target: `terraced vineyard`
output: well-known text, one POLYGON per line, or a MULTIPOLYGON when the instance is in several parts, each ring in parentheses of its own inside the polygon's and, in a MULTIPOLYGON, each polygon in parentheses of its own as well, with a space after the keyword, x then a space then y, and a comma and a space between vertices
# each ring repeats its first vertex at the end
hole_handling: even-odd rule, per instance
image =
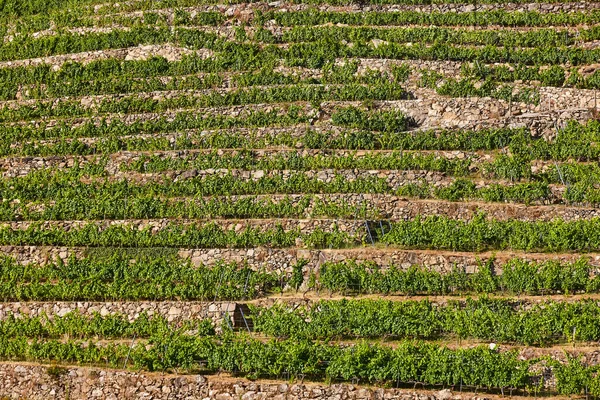
POLYGON ((438 399, 507 396, 600 396, 600 107, 600 2, 462 0, 328 0, 218 3, 211 0, 134 0, 116 3, 103 0, 0 0, 0 196, 0 398, 187 398, 438 399))

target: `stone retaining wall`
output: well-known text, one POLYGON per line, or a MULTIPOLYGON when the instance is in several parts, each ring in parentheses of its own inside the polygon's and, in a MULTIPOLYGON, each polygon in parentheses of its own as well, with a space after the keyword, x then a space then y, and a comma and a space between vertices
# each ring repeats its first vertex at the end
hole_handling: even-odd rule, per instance
MULTIPOLYGON (((562 204, 559 188, 554 189, 550 202, 558 203, 554 205, 530 205, 510 203, 475 202, 460 202, 429 200, 412 200, 399 196, 384 194, 341 194, 289 195, 271 195, 251 196, 259 204, 264 201, 271 201, 275 203, 282 201, 290 201, 292 206, 297 206, 308 198, 310 199, 301 218, 320 217, 315 211, 316 207, 325 204, 345 207, 349 210, 347 218, 366 220, 401 221, 413 219, 418 216, 444 216, 452 219, 465 220, 470 220, 480 213, 485 213, 488 218, 498 220, 543 221, 550 221, 560 219, 566 222, 596 218, 600 217, 600 209, 591 207, 577 206, 571 207, 562 204), (362 210, 357 212, 353 210, 362 210)), ((229 196, 223 201, 232 202, 238 201, 249 196, 229 196)))
MULTIPOLYGON (((288 201, 293 205, 297 205, 309 198, 309 203, 298 218, 326 218, 323 214, 313 213, 319 204, 326 203, 349 209, 342 214, 347 219, 369 215, 368 219, 389 219, 394 220, 411 218, 419 214, 424 215, 440 214, 440 209, 448 208, 443 214, 453 218, 467 217, 478 209, 484 211, 494 218, 506 219, 509 215, 513 218, 524 220, 549 220, 559 217, 569 220, 583 219, 598 216, 598 211, 589 204, 578 204, 568 207, 564 196, 567 186, 559 184, 550 184, 547 196, 539 200, 532 200, 529 207, 522 200, 512 203, 487 202, 476 198, 459 203, 436 199, 437 194, 435 190, 449 187, 457 182, 457 178, 448 176, 442 172, 418 170, 340 170, 328 169, 316 171, 242 170, 210 169, 212 170, 201 170, 173 171, 162 174, 147 174, 123 173, 121 177, 135 184, 143 184, 194 179, 200 180, 211 177, 232 177, 242 182, 257 181, 262 178, 280 178, 284 181, 303 175, 308 179, 330 184, 341 177, 348 182, 354 182, 358 180, 382 180, 386 187, 383 193, 279 194, 205 196, 201 198, 181 197, 169 199, 173 202, 196 203, 201 206, 202 201, 210 201, 219 198, 225 203, 232 203, 245 198, 253 198, 258 203, 288 201), (391 193, 409 185, 426 186, 431 197, 427 201, 411 200, 405 196, 397 196, 391 193), (552 206, 543 209, 543 215, 530 206, 552 206), (357 213, 355 208, 364 206, 365 212, 357 213), (507 215, 503 213, 507 210, 514 210, 507 215)), ((492 188, 496 185, 510 187, 520 184, 504 180, 473 179, 473 183, 476 190, 492 188)), ((224 228, 240 230, 240 220, 215 217, 224 228)), ((160 219, 153 222, 144 223, 133 220, 110 221, 110 224, 121 224, 126 222, 140 226, 147 225, 157 229, 161 229, 160 219)), ((32 210, 40 212, 56 203, 51 200, 46 203, 32 203, 32 210)), ((27 226, 26 221, 11 224, 15 229, 27 226)), ((299 221, 299 225, 304 231, 311 228, 303 221, 299 221)), ((312 223, 308 225, 326 227, 327 224, 312 223)), ((295 227, 282 219, 281 225, 295 227)), ((252 225, 251 219, 246 225, 252 225)), ((55 226, 59 222, 52 222, 55 226)))
MULTIPOLYGON (((469 4, 457 4, 447 3, 443 4, 407 5, 396 4, 390 5, 372 5, 374 4, 361 5, 357 4, 339 7, 324 5, 320 6, 319 9, 330 11, 338 11, 342 9, 344 11, 362 12, 375 11, 390 12, 397 11, 411 11, 427 13, 434 12, 447 12, 466 13, 480 11, 487 11, 500 10, 510 12, 521 12, 534 11, 542 13, 577 12, 584 12, 598 8, 600 4, 596 2, 588 2, 584 1, 578 2, 533 2, 521 4, 517 2, 513 3, 469 4)), ((305 5, 301 9, 306 9, 310 5, 305 5)), ((282 2, 269 3, 272 4, 277 4, 282 2)), ((301 5, 296 6, 300 9, 301 5)))
MULTIPOLYGON (((573 119, 584 122, 592 118, 594 114, 587 108, 579 108, 572 106, 565 109, 547 107, 544 97, 538 106, 522 103, 513 103, 485 97, 481 98, 450 98, 436 94, 433 89, 419 88, 412 92, 415 98, 410 100, 373 101, 381 111, 394 110, 402 112, 413 120, 420 129, 476 129, 512 126, 529 127, 534 135, 542 135, 554 129, 554 121, 561 123, 573 119)), ((237 106, 204 108, 193 110, 198 117, 208 117, 216 115, 237 117, 247 115, 252 112, 268 112, 288 105, 276 104, 250 104, 237 106)), ((98 123, 104 118, 108 124, 115 119, 127 124, 160 119, 174 120, 180 111, 169 110, 161 113, 117 114, 108 114, 92 119, 98 123)), ((306 102, 298 102, 302 112, 314 119, 324 114, 330 115, 341 107, 354 106, 361 106, 361 102, 341 101, 328 101, 322 103, 319 111, 306 102)), ((73 127, 89 122, 91 118, 75 118, 71 120, 73 127)), ((55 126, 60 120, 37 121, 29 124, 38 126, 43 122, 49 127, 55 126)), ((589 94, 583 92, 581 100, 575 98, 571 103, 577 105, 581 102, 588 103, 589 94)), ((573 90, 574 95, 581 92, 573 90)))
MULTIPOLYGON (((549 139, 555 136, 555 122, 560 126, 570 120, 584 122, 593 118, 598 109, 598 91, 566 88, 541 87, 540 92, 540 104, 536 106, 522 103, 511 103, 501 100, 486 98, 448 98, 438 95, 431 89, 419 88, 414 92, 417 97, 413 100, 403 100, 376 102, 381 110, 393 110, 400 111, 411 117, 421 130, 442 129, 475 129, 509 127, 525 127, 530 129, 535 136, 542 136, 549 139)), ((65 168, 73 166, 73 158, 63 157, 23 157, 0 159, 0 169, 4 169, 3 175, 8 177, 22 175, 31 170, 54 166, 65 168)), ((305 134, 309 129, 322 132, 330 132, 334 135, 341 134, 344 130, 339 127, 334 127, 326 120, 311 126, 301 126, 290 128, 273 128, 244 130, 248 133, 252 132, 254 137, 261 138, 271 137, 278 132, 286 131, 297 137, 305 134)), ((269 111, 278 105, 246 105, 242 106, 201 109, 197 112, 209 115, 224 115, 237 116, 251 110, 269 111)), ((304 106, 304 112, 320 118, 325 114, 331 115, 340 106, 361 106, 361 102, 323 102, 321 111, 315 110, 309 105, 304 106)), ((129 114, 125 116, 107 115, 107 122, 114 118, 127 123, 152 120, 161 117, 174 118, 177 113, 169 111, 161 114, 129 114)), ((111 172, 116 173, 121 162, 126 161, 129 154, 121 152, 107 167, 111 172)), ((387 60, 367 60, 380 68, 388 68, 387 60)), ((81 142, 90 143, 96 142, 97 138, 82 138, 81 142)), ((75 126, 88 119, 77 118, 72 121, 75 126)), ((91 160, 95 157, 80 158, 80 160, 91 160)), ((48 121, 49 127, 57 121, 48 121)))
POLYGON ((535 262, 550 260, 560 261, 564 263, 577 261, 581 257, 588 259, 591 264, 600 268, 600 253, 580 254, 522 253, 501 252, 475 253, 440 251, 369 249, 349 249, 341 251, 322 250, 319 254, 319 262, 337 262, 345 260, 372 261, 377 265, 384 267, 395 266, 402 269, 406 269, 414 265, 422 265, 431 270, 441 272, 449 272, 454 268, 464 268, 469 274, 477 271, 479 265, 493 257, 496 261, 496 273, 501 273, 503 263, 512 258, 518 258, 535 262))
POLYGON ((264 382, 215 376, 189 375, 175 375, 151 373, 139 373, 121 370, 105 370, 94 368, 70 367, 52 367, 30 364, 0 363, 0 395, 7 399, 16 400, 24 399, 35 400, 69 399, 74 400, 102 399, 109 400, 158 399, 247 400, 295 400, 299 399, 322 400, 447 400, 451 399, 458 400, 466 399, 477 400, 487 398, 470 394, 454 395, 448 390, 433 392, 423 391, 419 393, 407 390, 362 387, 348 384, 327 385, 310 383, 264 382))
MULTIPOLYGON (((469 272, 476 272, 477 266, 494 256, 500 273, 502 264, 512 258, 518 258, 533 261, 556 260, 564 263, 575 261, 582 257, 587 258, 592 265, 600 267, 600 253, 579 254, 575 253, 528 253, 504 251, 483 253, 473 253, 444 251, 388 249, 366 246, 353 249, 334 249, 314 250, 294 248, 282 249, 273 249, 262 247, 246 249, 179 249, 177 254, 184 259, 188 259, 195 265, 214 265, 219 262, 235 262, 247 265, 251 268, 282 273, 291 273, 295 264, 301 259, 309 260, 304 269, 305 276, 319 269, 321 264, 328 261, 337 262, 348 260, 366 261, 371 260, 383 270, 393 265, 405 270, 414 265, 421 265, 434 271, 449 272, 453 267, 464 268, 469 272)), ((43 246, 0 246, 0 253, 14 258, 21 264, 44 264, 59 258, 65 260, 70 256, 83 257, 95 249, 43 246)))
MULTIPOLYGON (((8 227, 13 230, 25 230, 34 226, 44 229, 55 229, 67 231, 78 229, 91 225, 97 226, 100 231, 116 226, 121 226, 130 229, 134 228, 140 231, 149 229, 151 234, 156 234, 161 231, 168 228, 171 223, 180 226, 201 228, 208 225, 217 224, 219 228, 226 232, 233 231, 240 233, 247 229, 254 229, 261 232, 282 228, 286 232, 298 230, 300 234, 309 234, 318 229, 329 231, 336 229, 360 240, 364 234, 364 221, 336 219, 215 219, 208 220, 164 219, 135 220, 114 220, 84 221, 80 220, 68 221, 24 221, 4 222, 0 223, 0 228, 8 227)), ((301 238, 298 238, 298 245, 302 245, 301 238)))
MULTIPOLYGON (((471 160, 470 170, 476 170, 482 163, 494 161, 495 156, 491 154, 479 154, 467 151, 420 151, 378 150, 376 154, 369 150, 331 150, 309 149, 286 149, 259 149, 251 150, 252 155, 244 156, 251 160, 264 161, 278 157, 286 158, 295 155, 302 157, 346 157, 358 160, 378 154, 385 158, 401 154, 405 156, 430 154, 438 158, 444 158, 450 160, 471 160)), ((196 149, 192 150, 164 150, 148 152, 126 151, 112 154, 105 168, 109 174, 119 176, 129 176, 134 171, 122 171, 121 166, 130 166, 148 156, 162 160, 190 160, 189 167, 192 171, 194 160, 213 154, 230 157, 240 156, 244 152, 236 149, 196 149)), ((54 168, 62 170, 72 168, 76 163, 81 167, 87 164, 97 164, 102 161, 99 155, 91 156, 60 156, 38 157, 14 157, 0 158, 0 168, 4 177, 9 178, 27 175, 30 172, 41 169, 54 168)), ((298 128, 291 132, 295 136, 299 136, 307 132, 308 128, 298 128)), ((336 134, 322 128, 313 130, 333 136, 336 134)), ((280 130, 272 134, 290 132, 290 130, 280 130)), ((247 134, 247 132, 240 132, 240 134, 247 134)), ((248 171, 249 176, 253 175, 248 171)))
POLYGON ((72 312, 78 312, 82 315, 91 316, 98 312, 101 316, 116 314, 127 316, 129 321, 136 320, 141 314, 146 313, 149 317, 156 316, 161 316, 176 324, 184 321, 210 318, 218 326, 226 312, 233 317, 236 310, 236 303, 230 302, 187 302, 166 301, 162 302, 142 301, 98 302, 57 302, 0 302, 0 321, 8 315, 37 317, 45 314, 50 317, 55 316, 63 316, 72 312))
MULTIPOLYGON (((246 249, 221 248, 203 249, 168 249, 176 251, 181 258, 188 259, 196 266, 203 265, 211 266, 223 261, 230 262, 247 263, 249 267, 256 269, 265 268, 271 271, 291 271, 298 258, 310 259, 313 263, 317 262, 318 251, 300 250, 294 248, 282 249, 276 249, 261 247, 246 249)), ((20 264, 44 264, 59 259, 66 260, 71 256, 81 258, 96 251, 96 248, 53 246, 0 246, 0 254, 15 258, 20 264)), ((154 247, 153 252, 160 251, 154 247)), ((107 248, 101 251, 106 252, 107 248)))
POLYGON ((163 57, 169 61, 178 61, 185 55, 195 54, 203 58, 207 58, 213 55, 213 51, 206 49, 194 50, 194 51, 169 44, 163 44, 161 45, 141 45, 128 48, 114 49, 110 49, 58 55, 19 60, 7 61, 0 62, 0 68, 13 67, 21 67, 34 66, 44 64, 52 65, 56 69, 60 68, 64 63, 71 62, 79 62, 85 64, 95 61, 113 58, 125 60, 144 60, 153 57, 163 57))

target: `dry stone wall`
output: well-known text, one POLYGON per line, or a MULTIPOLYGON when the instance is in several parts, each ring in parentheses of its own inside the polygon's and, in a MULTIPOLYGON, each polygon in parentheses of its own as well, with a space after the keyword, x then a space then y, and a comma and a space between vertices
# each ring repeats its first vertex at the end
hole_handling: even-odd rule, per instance
MULTIPOLYGON (((591 253, 586 255, 566 253, 561 254, 506 252, 471 253, 446 251, 374 249, 350 249, 342 251, 321 250, 319 254, 319 262, 338 262, 346 260, 371 261, 385 268, 392 265, 402 269, 406 269, 414 265, 422 265, 433 271, 444 272, 449 272, 455 267, 465 268, 468 273, 473 273, 477 271, 479 265, 492 258, 496 260, 497 269, 495 273, 500 273, 502 264, 512 258, 517 258, 537 262, 548 260, 556 260, 564 263, 573 262, 583 257, 589 260, 590 264, 600 268, 600 253, 591 253)), ((299 256, 305 253, 299 251, 299 256)))
MULTIPOLYGON (((163 120, 170 122, 174 121, 177 117, 181 118, 181 113, 185 111, 189 112, 193 112, 196 118, 206 118, 212 116, 246 117, 251 115, 255 112, 273 112, 275 109, 281 111, 280 114, 284 114, 291 105, 271 104, 251 104, 249 105, 244 105, 224 107, 218 107, 187 109, 171 110, 163 112, 118 114, 105 114, 101 116, 73 118, 69 120, 71 126, 76 127, 93 122, 99 125, 103 120, 108 124, 114 121, 118 121, 127 124, 132 124, 136 122, 163 120)), ((65 122, 65 120, 54 119, 45 121, 36 120, 17 124, 26 124, 30 126, 39 127, 43 125, 49 129, 65 122)), ((297 104, 300 113, 309 114, 315 110, 308 104, 302 103, 297 104)))
MULTIPOLYGON (((297 230, 302 234, 308 234, 318 229, 325 230, 338 229, 342 232, 346 232, 352 235, 356 234, 360 238, 364 230, 362 221, 325 219, 248 219, 244 220, 234 219, 186 220, 177 220, 178 225, 203 227, 209 224, 216 224, 225 231, 241 232, 248 228, 255 229, 262 232, 282 227, 284 231, 292 231, 297 230)), ((40 227, 44 229, 58 229, 68 231, 81 228, 92 224, 96 225, 100 231, 107 229, 113 226, 122 226, 139 230, 149 229, 151 233, 155 234, 167 228, 173 221, 169 219, 154 219, 152 220, 113 220, 91 221, 45 221, 41 222, 29 221, 18 221, 1 223, 0 228, 8 227, 13 230, 25 230, 31 227, 40 227)))
MULTIPOLYGON (((503 100, 488 98, 448 98, 437 94, 433 89, 417 88, 412 93, 415 99, 407 100, 396 100, 373 102, 382 110, 392 110, 401 111, 414 120, 419 129, 477 129, 497 127, 526 127, 531 129, 533 134, 540 135, 550 132, 554 129, 554 122, 562 123, 573 119, 584 122, 593 117, 592 109, 579 105, 590 106, 594 104, 593 91, 572 89, 573 99, 560 94, 560 89, 548 88, 544 92, 539 105, 520 103, 510 103, 503 100)), ((204 108, 196 110, 197 115, 223 115, 235 117, 246 115, 251 111, 269 112, 276 108, 272 105, 253 104, 237 106, 204 108)), ((177 110, 160 113, 128 114, 126 116, 109 114, 102 116, 109 124, 114 118, 127 124, 164 118, 172 121, 177 116, 177 110)), ((300 103, 305 114, 316 116, 322 113, 331 114, 340 106, 361 106, 360 102, 329 101, 321 103, 321 110, 315 110, 311 105, 300 103)), ((78 118, 72 120, 74 127, 90 119, 78 118)), ((50 120, 46 122, 48 127, 54 126, 59 120, 50 120)))
MULTIPOLYGON (((556 260, 564 263, 577 261, 581 256, 588 259, 591 264, 600 268, 600 253, 588 253, 584 255, 571 253, 528 253, 504 251, 491 253, 472 253, 445 251, 388 249, 366 246, 361 248, 347 249, 332 249, 314 250, 297 248, 275 249, 261 247, 245 249, 178 249, 178 255, 184 259, 189 259, 195 266, 204 265, 210 266, 220 262, 236 262, 257 270, 262 269, 282 273, 291 273, 295 264, 302 259, 309 261, 304 270, 305 277, 313 271, 318 271, 323 262, 339 262, 347 260, 366 261, 370 260, 383 269, 393 266, 403 269, 416 265, 421 265, 433 271, 448 272, 454 267, 465 268, 467 272, 477 272, 478 265, 493 257, 499 266, 513 257, 533 261, 556 260)), ((22 264, 44 264, 57 258, 66 259, 71 255, 82 258, 94 249, 41 246, 0 246, 0 254, 13 257, 22 264)))
MULTIPOLYGON (((475 4, 471 3, 455 4, 451 3, 437 4, 389 4, 379 5, 358 3, 341 6, 323 4, 297 3, 279 0, 250 3, 234 4, 199 5, 181 8, 193 16, 197 13, 210 11, 223 13, 227 18, 236 16, 240 19, 252 19, 254 9, 260 9, 264 12, 269 10, 278 11, 299 11, 311 8, 316 8, 323 11, 342 11, 355 12, 384 11, 388 12, 397 11, 436 12, 451 12, 464 13, 477 11, 500 10, 523 12, 530 11, 536 11, 542 13, 573 12, 582 12, 600 7, 599 3, 591 1, 573 2, 551 2, 509 3, 475 4)), ((110 6, 110 4, 94 5, 95 12, 102 10, 106 14, 105 8, 110 6)), ((170 15, 175 11, 170 8, 159 10, 162 15, 170 15)), ((125 15, 142 15, 142 12, 132 12, 125 15)), ((118 5, 114 5, 114 12, 119 12, 118 5)))
MULTIPOLYGON (((246 249, 218 248, 208 249, 174 249, 182 259, 188 259, 196 266, 204 265, 211 266, 223 261, 243 263, 254 269, 264 268, 270 271, 291 271, 292 265, 296 263, 298 257, 308 259, 317 263, 318 251, 300 250, 294 248, 280 249, 258 247, 246 249), (302 255, 298 256, 299 250, 302 255)), ((15 258, 17 262, 25 265, 30 264, 42 265, 57 259, 67 260, 71 256, 81 258, 94 253, 95 248, 50 246, 0 246, 0 254, 15 258)))
MULTIPOLYGON (((31 171, 50 168, 65 169, 72 168, 76 163, 80 166, 92 163, 96 164, 100 161, 105 161, 98 154, 89 156, 59 156, 37 157, 12 157, 0 158, 0 170, 4 170, 3 175, 8 178, 27 175, 31 171)), ((359 158, 367 156, 371 153, 366 150, 345 150, 325 151, 317 149, 260 149, 252 151, 252 159, 265 160, 277 157, 284 157, 297 154, 303 157, 326 157, 332 155, 338 157, 354 157, 359 158)), ((196 149, 194 150, 182 150, 152 151, 150 155, 162 160, 181 160, 188 159, 192 160, 203 155, 216 154, 220 156, 227 156, 246 155, 245 151, 234 149, 196 149)), ((134 152, 124 151, 111 156, 106 165, 106 170, 109 174, 128 176, 130 172, 123 174, 121 170, 121 166, 128 166, 140 161, 144 156, 148 156, 149 152, 134 152)), ((474 165, 470 168, 474 168, 480 163, 494 160, 493 156, 488 154, 480 155, 476 153, 456 150, 457 151, 429 151, 428 153, 441 158, 454 159, 461 159, 470 158, 474 165)), ((308 128, 299 128, 293 131, 298 136, 306 132, 308 128)), ((381 154, 390 156, 399 152, 391 150, 381 152, 381 154)), ((198 176, 199 170, 192 170, 188 175, 198 176)), ((421 153, 417 151, 405 151, 404 154, 421 153)), ((248 177, 252 177, 253 173, 247 172, 248 177)), ((327 131, 323 129, 318 130, 322 133, 327 131)), ((289 132, 281 130, 282 134, 289 132)))
MULTIPOLYGON (((580 103, 579 99, 572 100, 572 105, 564 109, 545 106, 548 102, 547 96, 541 99, 539 105, 520 103, 512 103, 502 100, 487 98, 447 98, 436 94, 432 89, 420 88, 415 91, 416 99, 410 100, 387 101, 379 103, 381 110, 396 110, 401 111, 412 118, 420 129, 478 129, 504 127, 525 127, 530 129, 532 134, 545 136, 554 129, 554 122, 562 123, 573 119, 583 123, 593 117, 592 111, 587 108, 579 108, 572 106, 580 103)), ((556 93, 556 104, 560 105, 568 100, 557 101, 564 98, 556 93)), ((587 101, 589 95, 581 93, 582 102, 587 101)))
MULTIPOLYGON (((437 95, 433 90, 424 88, 415 89, 416 99, 378 102, 380 110, 399 110, 412 118, 420 130, 439 129, 473 129, 507 127, 525 127, 531 129, 533 135, 551 138, 555 136, 555 124, 562 125, 572 119, 584 122, 593 118, 598 109, 598 90, 543 87, 540 89, 540 102, 538 106, 524 103, 511 103, 501 100, 486 98, 448 98, 437 95)), ((0 159, 0 168, 6 177, 23 175, 32 170, 50 167, 67 168, 73 166, 74 158, 56 157, 16 157, 0 159)), ((342 133, 342 128, 333 126, 328 122, 319 122, 313 126, 306 125, 289 128, 273 128, 237 130, 235 132, 249 134, 258 139, 272 137, 278 133, 288 133, 295 137, 300 137, 310 130, 330 133, 335 136, 342 133)), ((206 115, 220 115, 239 116, 248 110, 269 111, 274 108, 270 105, 249 105, 223 108, 209 108, 198 111, 206 115)), ((323 113, 332 114, 339 105, 350 105, 361 106, 360 102, 323 102, 321 111, 314 110, 310 105, 304 105, 304 112, 316 116, 323 113)), ((125 119, 119 115, 118 120, 128 123, 151 120, 164 116, 168 118, 175 118, 175 111, 161 114, 128 114, 125 119)), ((127 161, 128 153, 121 153, 111 160, 108 169, 115 174, 120 163, 127 161)), ((368 68, 383 69, 390 68, 387 60, 362 60, 368 68)), ((96 142, 97 138, 82 138, 82 142, 89 144, 96 142)), ((94 157, 78 157, 84 163, 94 159, 94 157)), ((76 126, 80 123, 75 118, 72 125, 76 126)), ((108 115, 106 120, 111 122, 112 116, 108 115)), ((52 126, 54 122, 48 120, 48 126, 52 126)), ((174 142, 177 135, 171 135, 174 142)))
POLYGON ((328 385, 308 383, 282 383, 253 381, 223 377, 195 375, 180 375, 141 373, 119 370, 103 370, 95 368, 67 367, 51 367, 27 364, 4 363, 0 365, 0 395, 7 399, 49 400, 58 399, 84 400, 91 399, 118 400, 149 399, 224 400, 297 400, 301 399, 314 400, 458 400, 466 399, 481 400, 487 398, 471 394, 453 394, 448 390, 432 392, 423 391, 419 393, 413 391, 398 389, 378 389, 347 384, 338 384, 328 385))
POLYGON ((207 58, 213 55, 212 51, 205 49, 191 51, 191 50, 171 45, 172 44, 165 44, 163 45, 142 45, 130 48, 112 49, 57 55, 30 59, 7 61, 0 62, 0 68, 28 66, 34 66, 44 64, 52 65, 54 69, 59 69, 64 63, 71 62, 79 62, 85 64, 95 61, 113 58, 127 60, 144 60, 154 56, 163 57, 170 61, 175 61, 179 60, 185 55, 195 54, 203 58, 207 58))
MULTIPOLYGON (((566 206, 561 204, 562 187, 553 187, 552 196, 548 202, 556 202, 558 205, 530 205, 507 203, 475 202, 460 202, 429 200, 410 200, 400 196, 381 194, 322 194, 308 195, 312 198, 304 210, 306 218, 311 215, 318 204, 346 205, 350 210, 363 208, 367 210, 366 214, 356 213, 349 217, 354 219, 384 221, 391 220, 395 221, 413 219, 418 216, 445 216, 452 219, 469 220, 481 213, 485 213, 488 217, 496 220, 549 221, 560 219, 567 221, 583 220, 600 217, 600 209, 592 207, 578 206, 566 206)), ((302 201, 306 199, 307 195, 261 195, 255 198, 257 202, 269 200, 275 203, 289 200, 292 206, 297 206, 302 201)), ((228 201, 237 201, 249 196, 227 196, 228 201)))
MULTIPOLYGON (((471 219, 479 213, 485 213, 488 217, 498 220, 514 219, 524 221, 551 221, 559 218, 568 221, 582 220, 600 217, 600 209, 584 204, 569 206, 564 205, 564 196, 565 186, 550 186, 549 198, 533 202, 529 205, 515 203, 471 202, 458 202, 431 200, 410 200, 404 197, 389 194, 320 194, 298 195, 247 195, 220 197, 206 197, 194 201, 199 205, 207 201, 221 200, 232 203, 250 198, 257 204, 284 202, 294 207, 298 207, 300 218, 321 217, 322 206, 327 205, 345 208, 344 217, 334 220, 322 220, 318 223, 312 222, 308 225, 302 220, 295 226, 284 219, 270 219, 259 222, 250 221, 243 223, 238 220, 217 220, 220 226, 238 231, 248 226, 260 226, 272 228, 280 223, 286 229, 300 228, 302 233, 309 233, 311 228, 329 229, 337 225, 343 231, 353 233, 360 232, 362 223, 352 220, 406 220, 421 216, 443 215, 453 219, 471 219)), ((131 224, 141 229, 151 227, 155 232, 165 227, 156 220, 150 221, 135 221, 131 224)), ((405 184, 413 183, 417 184, 439 176, 423 173, 424 178, 406 180, 405 184)), ((433 182, 436 188, 443 188, 452 184, 452 178, 433 182)), ((81 225, 80 221, 56 225, 67 229, 81 225)), ((27 223, 13 223, 12 228, 19 229, 25 227, 27 223)), ((36 205, 36 210, 41 211, 46 205, 36 205)), ((479 184, 477 188, 485 188, 486 184, 479 184)), ((173 202, 182 200, 173 198, 173 202)))
POLYGON ((6 302, 0 303, 0 321, 11 315, 18 317, 25 316, 36 317, 44 315, 49 317, 65 315, 72 312, 76 312, 86 316, 91 316, 97 313, 103 316, 114 314, 124 315, 131 321, 135 320, 145 313, 150 317, 155 316, 161 316, 176 324, 188 320, 211 319, 217 326, 227 312, 233 317, 236 311, 236 303, 230 302, 187 302, 167 301, 155 302, 151 301, 135 302, 122 301, 118 302, 6 302))
MULTIPOLYGON (((534 2, 522 4, 516 3, 472 4, 454 4, 450 3, 440 4, 416 5, 372 5, 364 6, 356 5, 343 7, 356 12, 379 11, 387 12, 400 11, 433 12, 449 12, 464 13, 482 11, 488 11, 501 10, 509 12, 521 12, 534 11, 542 13, 577 12, 583 12, 595 9, 599 7, 599 3, 593 2, 561 3, 552 3, 534 2)), ((328 10, 339 10, 339 7, 325 6, 319 7, 328 10)))

